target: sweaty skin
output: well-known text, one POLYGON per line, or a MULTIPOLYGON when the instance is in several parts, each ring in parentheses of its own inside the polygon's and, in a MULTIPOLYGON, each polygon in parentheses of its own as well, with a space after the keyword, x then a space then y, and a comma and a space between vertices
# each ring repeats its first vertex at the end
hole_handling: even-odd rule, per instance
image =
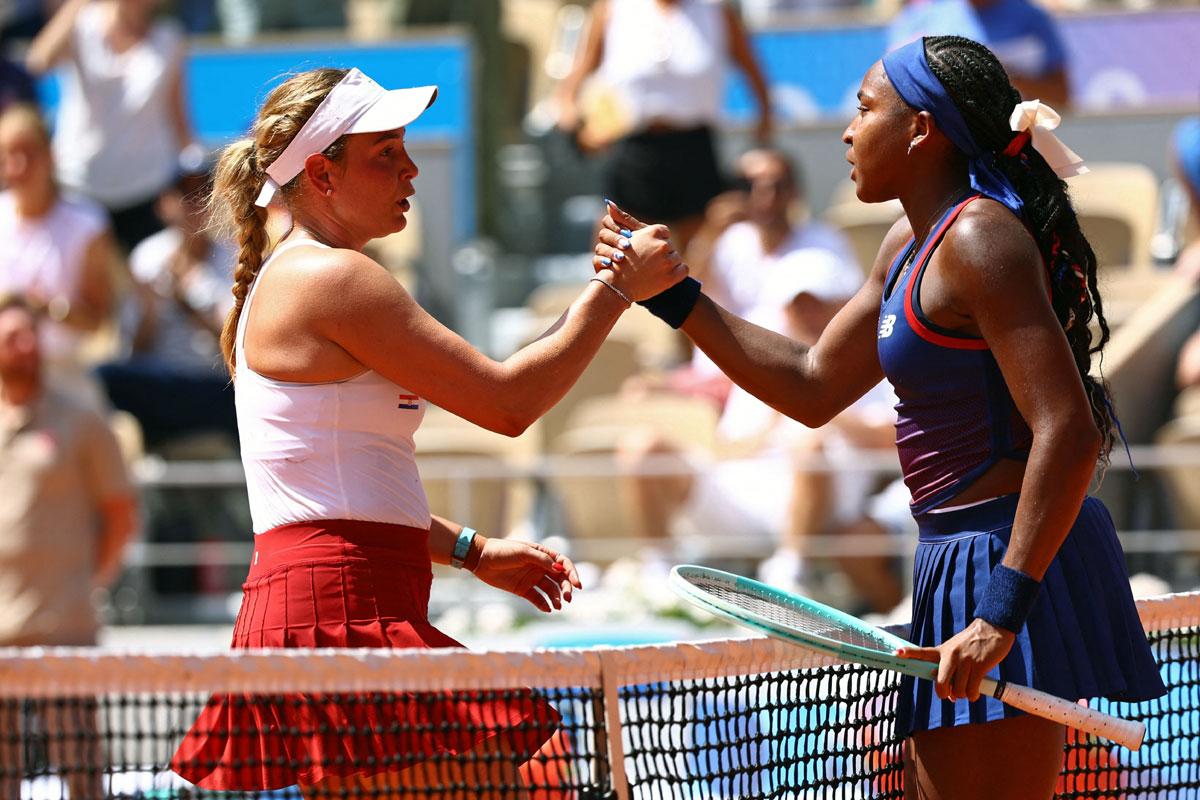
MULTIPOLYGON (((1027 462, 1001 461, 950 502, 957 504, 1014 492, 1021 495, 1004 564, 1040 580, 1070 529, 1086 493, 1102 442, 1064 333, 1050 305, 1044 265, 1036 244, 1022 223, 1006 208, 986 197, 968 206, 937 248, 927 268, 919 299, 931 321, 958 332, 982 337, 988 342, 1017 407, 1034 435, 1027 462)), ((863 79, 859 112, 843 134, 859 198, 872 203, 898 196, 907 214, 888 233, 866 283, 842 309, 811 348, 740 319, 703 295, 681 329, 737 384, 782 413, 814 428, 827 422, 883 378, 875 341, 885 273, 911 235, 922 241, 948 198, 967 193, 965 161, 927 112, 917 112, 902 103, 878 62, 863 79)), ((977 699, 981 678, 1008 653, 1016 636, 981 620, 977 620, 936 648, 909 648, 899 654, 938 663, 938 697, 977 699)), ((598 237, 599 247, 618 248, 622 229, 637 230, 642 224, 611 206, 598 237)), ((632 264, 640 256, 635 250, 626 256, 632 264)))

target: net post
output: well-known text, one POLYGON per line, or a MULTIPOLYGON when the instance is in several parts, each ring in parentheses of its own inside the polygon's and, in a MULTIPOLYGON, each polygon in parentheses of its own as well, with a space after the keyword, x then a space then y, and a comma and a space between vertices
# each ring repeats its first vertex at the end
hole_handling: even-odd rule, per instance
POLYGON ((620 671, 617 665, 618 658, 611 651, 601 650, 599 654, 601 684, 603 696, 603 710, 605 721, 605 738, 597 742, 598 749, 607 746, 607 761, 609 765, 609 775, 615 797, 619 800, 629 800, 629 786, 626 773, 619 699, 620 671))

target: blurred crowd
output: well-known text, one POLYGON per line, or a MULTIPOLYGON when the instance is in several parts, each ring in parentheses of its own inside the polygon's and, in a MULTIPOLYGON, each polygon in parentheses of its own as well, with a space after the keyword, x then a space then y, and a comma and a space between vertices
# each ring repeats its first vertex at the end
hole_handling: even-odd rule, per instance
MULTIPOLYGON (((207 231, 213 142, 199 142, 189 114, 187 71, 189 35, 216 35, 234 43, 272 32, 343 28, 367 11, 392 27, 453 21, 471 12, 468 3, 409 0, 345 3, 320 0, 0 0, 0 389, 0 470, 22 473, 31 487, 3 530, 27 530, 14 545, 0 537, 0 555, 30 547, 38 527, 75 530, 98 546, 95 571, 60 578, 84 586, 113 579, 113 556, 133 532, 130 479, 116 452, 195 458, 234 457, 238 446, 232 392, 219 352, 218 334, 230 304, 235 251, 207 231), (39 512, 60 501, 63 482, 46 468, 46 441, 64 452, 81 439, 73 484, 95 507, 72 510, 71 523, 39 512), (52 71, 60 77, 52 129, 36 81, 52 71)), ((810 344, 861 283, 869 264, 843 231, 809 213, 802 165, 778 146, 767 81, 744 28, 859 4, 858 0, 595 0, 569 74, 553 91, 558 124, 584 155, 607 152, 606 194, 639 216, 672 224, 678 247, 712 296, 743 317, 810 344), (755 148, 722 162, 720 104, 728 65, 744 75, 756 101, 755 148), (585 87, 601 76, 618 102, 587 101, 585 87)), ((604 389, 625 405, 649 408, 665 398, 705 420, 690 441, 684 425, 628 425, 579 451, 608 453, 616 462, 623 523, 650 559, 668 557, 673 542, 702 540, 709 531, 751 543, 760 575, 773 583, 804 588, 839 581, 862 610, 888 611, 903 597, 903 577, 888 548, 857 557, 815 556, 829 537, 910 534, 907 490, 884 469, 862 470, 863 460, 894 458, 894 397, 883 383, 821 431, 808 429, 765 406, 731 384, 708 360, 674 340, 658 352, 652 371, 628 364, 619 382, 604 389)), ((992 45, 1024 94, 1063 107, 1069 104, 1065 49, 1051 13, 1029 0, 914 0, 896 12, 888 38, 893 47, 925 34, 963 33, 992 45)), ((1200 228, 1200 119, 1183 123, 1171 145, 1179 179, 1200 228)), ((1180 417, 1200 418, 1200 332, 1187 343, 1179 359, 1180 417)), ((22 561, 6 555, 0 566, 0 605, 18 596, 49 596, 48 588, 14 590, 3 574, 22 561)), ((19 635, 0 632, 0 644, 23 641, 65 613, 47 604, 46 617, 19 635)), ((1200 242, 1178 256, 1178 273, 1200 280, 1200 242)), ((567 508, 568 529, 588 525, 567 508)), ((567 453, 547 438, 542 450, 567 453)))

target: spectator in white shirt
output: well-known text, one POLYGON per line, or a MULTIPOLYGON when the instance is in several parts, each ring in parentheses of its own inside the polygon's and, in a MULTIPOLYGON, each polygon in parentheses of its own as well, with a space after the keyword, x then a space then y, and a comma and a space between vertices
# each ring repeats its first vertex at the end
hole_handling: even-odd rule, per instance
MULTIPOLYGON (((743 317, 758 309, 758 313, 778 316, 797 295, 790 276, 819 271, 819 281, 809 274, 800 279, 814 286, 819 284, 836 296, 849 297, 862 282, 864 276, 847 239, 838 230, 807 216, 805 189, 799 168, 785 153, 771 149, 755 149, 744 154, 737 162, 740 186, 745 190, 744 220, 730 224, 715 242, 704 280, 705 291, 726 308, 743 317)), ((694 352, 690 374, 697 383, 717 382, 730 386, 729 379, 700 350, 694 352)), ((766 324, 774 330, 782 330, 781 319, 766 324)))
MULTIPOLYGON (((619 458, 629 473, 626 486, 637 512, 638 534, 649 541, 675 535, 700 543, 713 536, 749 538, 777 551, 768 576, 777 583, 795 585, 803 579, 802 549, 806 539, 856 523, 863 515, 875 483, 875 474, 855 469, 856 454, 882 440, 889 449, 894 437, 894 396, 887 384, 880 384, 827 428, 817 431, 785 417, 735 386, 726 402, 717 429, 719 461, 695 464, 657 434, 630 434, 618 447, 619 458), (651 458, 658 460, 674 455, 683 458, 678 475, 641 475, 651 458), (832 462, 833 469, 822 473, 797 468, 797 459, 820 455, 832 462)), ((842 234, 818 222, 803 219, 802 188, 795 168, 785 155, 775 150, 754 150, 739 159, 739 168, 747 183, 746 221, 732 224, 717 242, 704 289, 724 306, 759 325, 804 342, 813 342, 843 303, 857 291, 865 277, 842 234)), ((691 372, 722 374, 702 355, 695 356, 691 372)))
POLYGON ((0 193, 0 293, 19 293, 48 318, 42 328, 43 353, 50 382, 81 395, 94 407, 100 406, 100 393, 84 369, 82 351, 86 337, 99 329, 110 313, 113 293, 112 280, 117 253, 104 211, 90 201, 61 192, 54 178, 54 164, 48 131, 35 107, 17 104, 0 113, 0 176, 7 189, 0 193))
POLYGON ((219 332, 233 301, 231 290, 236 253, 225 243, 211 238, 207 231, 209 216, 205 207, 211 190, 210 165, 204 160, 182 164, 179 177, 161 196, 156 208, 168 227, 141 242, 131 254, 131 271, 138 291, 122 311, 122 360, 100 366, 98 371, 114 407, 131 413, 140 422, 147 447, 151 449, 184 435, 203 433, 226 434, 230 445, 236 442, 237 433, 232 391, 219 348, 219 332))
POLYGON ((178 24, 157 16, 161 0, 67 0, 31 44, 27 60, 28 69, 38 75, 63 66, 62 97, 54 139, 55 157, 61 183, 107 208, 117 240, 126 251, 163 226, 153 211, 157 196, 173 178, 180 152, 192 143, 193 135, 186 107, 185 70, 186 41, 178 24))

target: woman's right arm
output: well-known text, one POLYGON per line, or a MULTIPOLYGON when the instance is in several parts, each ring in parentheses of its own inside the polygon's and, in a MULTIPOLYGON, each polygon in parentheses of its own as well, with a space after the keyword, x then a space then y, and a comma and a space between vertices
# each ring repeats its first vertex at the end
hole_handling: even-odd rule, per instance
POLYGON ((90 0, 68 0, 38 34, 31 43, 26 60, 26 68, 35 75, 41 75, 47 73, 69 56, 72 50, 72 35, 76 20, 80 11, 90 0))
POLYGON ((655 253, 636 269, 625 268, 620 262, 604 277, 612 286, 589 282, 579 297, 543 335, 502 362, 491 359, 426 313, 382 267, 356 253, 338 268, 323 271, 306 295, 324 307, 306 310, 315 331, 347 352, 356 361, 430 402, 483 427, 515 437, 560 400, 580 376, 627 305, 612 285, 632 299, 647 298, 683 279, 687 269, 673 253, 665 226, 640 231, 632 252, 655 253))
MULTIPOLYGON (((812 347, 746 321, 702 294, 681 328, 714 363, 739 386, 782 413, 813 428, 825 424, 884 378, 877 354, 878 316, 887 269, 912 232, 903 217, 887 234, 866 283, 836 315, 812 347)), ((617 241, 610 227, 611 218, 606 218, 600 236, 601 246, 617 241)))
POLYGON ((580 115, 578 109, 578 98, 580 90, 585 80, 598 69, 602 61, 604 48, 604 34, 607 24, 607 0, 599 0, 591 7, 585 27, 584 36, 579 45, 572 70, 562 81, 556 93, 559 106, 559 127, 569 132, 574 132, 580 123, 580 115))
POLYGON ((883 378, 876 348, 881 283, 876 283, 873 276, 839 312, 812 347, 744 320, 702 295, 681 329, 732 381, 774 409, 813 428, 826 424, 883 378))

